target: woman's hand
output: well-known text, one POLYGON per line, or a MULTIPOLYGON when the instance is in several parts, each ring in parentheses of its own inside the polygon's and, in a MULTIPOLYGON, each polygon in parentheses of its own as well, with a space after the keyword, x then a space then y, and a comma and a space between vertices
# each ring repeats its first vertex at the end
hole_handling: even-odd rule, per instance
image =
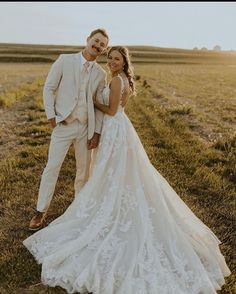
POLYGON ((96 99, 96 95, 97 94, 93 95, 93 102, 95 105, 96 99))
POLYGON ((94 108, 98 108, 96 107, 97 103, 96 99, 95 98, 93 101, 94 104, 94 108))
POLYGON ((49 121, 51 125, 52 128, 55 128, 56 126, 56 119, 54 118, 50 119, 49 120, 49 121))
POLYGON ((89 150, 93 149, 97 147, 99 142, 100 134, 96 133, 95 132, 93 136, 89 141, 88 139, 87 146, 88 150, 89 150))

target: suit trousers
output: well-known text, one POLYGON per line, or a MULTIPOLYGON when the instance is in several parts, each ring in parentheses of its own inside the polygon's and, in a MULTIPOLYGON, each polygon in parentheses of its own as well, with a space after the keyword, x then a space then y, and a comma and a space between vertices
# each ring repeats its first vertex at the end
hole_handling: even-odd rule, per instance
POLYGON ((42 175, 40 185, 37 204, 37 210, 43 212, 47 211, 53 196, 60 169, 63 162, 71 144, 74 144, 76 163, 76 176, 74 184, 75 195, 79 192, 87 180, 89 176, 90 163, 91 159, 91 150, 87 150, 87 135, 88 127, 87 123, 83 124, 77 120, 74 121, 66 125, 60 123, 56 125, 52 132, 51 137, 51 141, 49 146, 48 157, 48 161, 42 175))

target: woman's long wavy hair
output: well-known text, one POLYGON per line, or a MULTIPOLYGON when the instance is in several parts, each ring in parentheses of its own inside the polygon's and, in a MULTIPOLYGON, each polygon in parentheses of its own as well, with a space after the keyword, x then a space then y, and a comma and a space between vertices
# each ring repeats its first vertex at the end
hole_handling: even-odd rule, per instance
POLYGON ((107 54, 108 58, 112 51, 118 51, 122 56, 125 62, 123 70, 128 80, 130 89, 132 93, 132 95, 136 95, 136 89, 135 85, 134 76, 133 67, 130 60, 130 56, 128 48, 127 48, 123 46, 114 46, 110 48, 107 54))

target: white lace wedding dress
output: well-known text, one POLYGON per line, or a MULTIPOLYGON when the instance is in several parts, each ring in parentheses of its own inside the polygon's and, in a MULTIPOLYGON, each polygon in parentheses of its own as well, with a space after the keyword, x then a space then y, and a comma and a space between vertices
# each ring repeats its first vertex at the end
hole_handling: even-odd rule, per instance
MULTIPOLYGON (((230 272, 219 249, 220 242, 211 230, 199 220, 180 198, 167 182, 151 164, 136 132, 120 104, 118 111, 115 116, 105 115, 101 137, 90 179, 74 200, 64 214, 55 220, 47 227, 35 233, 22 242, 42 266, 42 283, 52 286, 60 286, 66 289, 68 293, 83 293, 92 292, 96 294, 212 294, 224 284, 224 276, 228 276, 230 272)), ((109 87, 103 90, 107 101, 109 96, 109 87)))

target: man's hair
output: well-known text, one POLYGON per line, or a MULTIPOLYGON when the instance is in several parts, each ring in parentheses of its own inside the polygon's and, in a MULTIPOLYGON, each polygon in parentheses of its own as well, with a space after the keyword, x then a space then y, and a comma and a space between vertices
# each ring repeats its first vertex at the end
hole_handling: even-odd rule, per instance
POLYGON ((99 28, 97 29, 92 31, 89 36, 90 38, 95 35, 95 34, 100 33, 105 37, 108 39, 109 42, 109 37, 105 29, 101 28, 99 28))

